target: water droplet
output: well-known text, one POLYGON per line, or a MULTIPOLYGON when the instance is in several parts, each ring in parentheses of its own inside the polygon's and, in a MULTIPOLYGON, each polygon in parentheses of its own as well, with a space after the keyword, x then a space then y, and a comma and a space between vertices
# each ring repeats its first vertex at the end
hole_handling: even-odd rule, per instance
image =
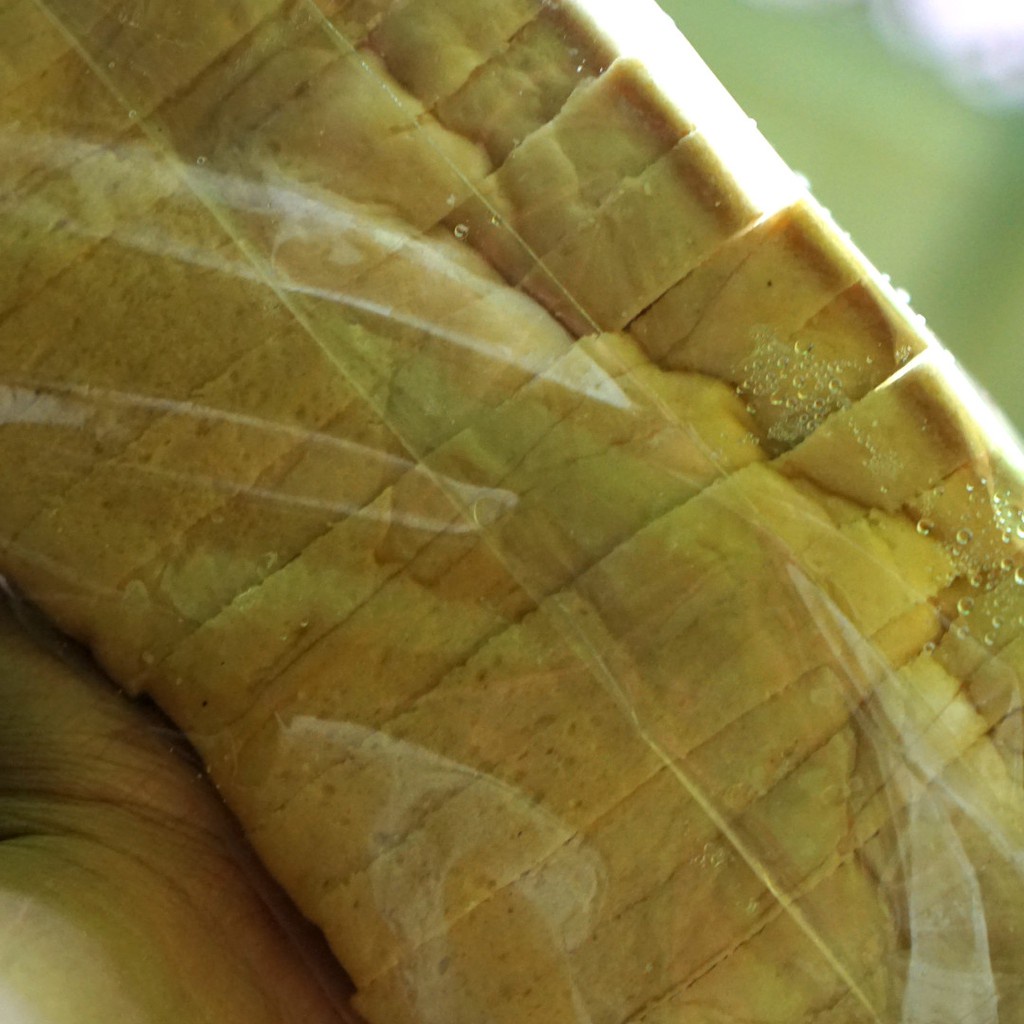
POLYGON ((108 62, 107 66, 109 70, 114 70, 116 67, 116 62, 112 60, 108 62))
POLYGON ((832 394, 838 394, 842 392, 842 381, 838 378, 834 378, 829 381, 828 388, 832 394))
POLYGON ((138 112, 134 109, 130 109, 128 112, 128 118, 133 121, 138 119, 138 112))
POLYGON ((1014 576, 1014 581, 1016 585, 1024 586, 1024 566, 1019 566, 1015 569, 1014 576))
POLYGON ((932 654, 936 649, 937 644, 933 641, 929 641, 925 643, 922 649, 923 653, 928 654, 932 654))
POLYGON ((973 533, 970 529, 962 528, 957 533, 955 538, 958 545, 963 546, 970 544, 973 539, 973 533))
POLYGON ((470 231, 469 226, 464 223, 458 223, 453 230, 454 237, 459 240, 463 240, 467 238, 470 231))
POLYGON ((921 518, 917 524, 917 532, 923 536, 929 536, 935 528, 935 524, 930 520, 926 518, 921 518))
POLYGON ((964 616, 970 615, 974 608, 975 604, 974 599, 969 597, 964 597, 959 600, 957 604, 957 609, 960 614, 964 616))
POLYGON ((196 158, 196 165, 201 167, 205 165, 207 161, 207 157, 201 155, 196 158))

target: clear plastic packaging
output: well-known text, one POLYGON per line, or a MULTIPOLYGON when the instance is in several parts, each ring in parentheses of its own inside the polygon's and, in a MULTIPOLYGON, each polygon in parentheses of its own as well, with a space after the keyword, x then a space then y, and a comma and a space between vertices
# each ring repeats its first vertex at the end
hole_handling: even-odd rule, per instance
POLYGON ((791 1024, 991 1024, 1020 1020, 1024 752, 1019 681, 1024 647, 1024 499, 1019 448, 924 328, 794 180, 654 6, 497 0, 119 3, 112 0, 19 0, 0 11, 0 118, 4 135, 0 273, 0 571, 56 626, 87 647, 116 684, 152 699, 185 734, 263 864, 325 938, 356 986, 355 1006, 371 1024, 791 1024))

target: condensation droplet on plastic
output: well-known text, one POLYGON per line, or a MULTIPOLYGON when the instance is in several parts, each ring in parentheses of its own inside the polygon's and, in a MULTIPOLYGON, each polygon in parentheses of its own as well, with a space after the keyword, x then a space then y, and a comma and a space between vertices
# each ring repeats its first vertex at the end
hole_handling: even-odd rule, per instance
POLYGON ((207 161, 207 157, 201 155, 196 158, 196 165, 201 167, 205 165, 207 161))
POLYGON ((935 528, 935 524, 930 520, 926 518, 921 518, 917 523, 917 532, 923 536, 929 536, 935 528))
POLYGON ((964 616, 967 616, 971 614, 975 605, 974 599, 970 597, 962 597, 957 604, 958 613, 964 616))
POLYGON ((838 394, 842 392, 842 381, 838 378, 832 378, 828 384, 828 390, 833 394, 838 394))
POLYGON ((447 204, 450 208, 455 206, 456 202, 456 198, 455 194, 449 194, 446 200, 447 204))
POLYGON ((996 632, 987 632, 983 638, 984 644, 988 647, 994 647, 997 640, 996 632))
POLYGON ((1017 566, 1014 572, 1014 581, 1016 585, 1024 586, 1024 566, 1017 566))
POLYGON ((128 118, 133 121, 137 120, 138 116, 138 112, 134 109, 130 109, 128 112, 128 118))
POLYGON ((453 232, 455 238, 459 240, 465 240, 468 236, 470 232, 469 226, 464 223, 459 223, 454 227, 453 232))
POLYGON ((937 646, 934 641, 929 641, 925 643, 922 649, 923 653, 927 654, 931 654, 935 651, 937 646))
POLYGON ((958 545, 964 547, 970 544, 973 539, 973 533, 970 529, 962 528, 957 533, 955 538, 958 545))

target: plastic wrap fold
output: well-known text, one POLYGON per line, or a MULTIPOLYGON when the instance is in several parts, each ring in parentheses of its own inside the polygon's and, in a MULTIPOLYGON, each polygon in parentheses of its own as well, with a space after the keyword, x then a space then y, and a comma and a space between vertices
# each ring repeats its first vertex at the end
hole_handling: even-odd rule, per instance
POLYGON ((517 0, 181 0, 11 0, 0 14, 0 572, 62 630, 86 645, 117 684, 153 699, 188 737, 261 860, 326 939, 356 985, 355 1005, 371 1024, 1010 1024, 1024 1019, 1024 517, 1020 450, 923 326, 789 174, 662 14, 644 2, 517 0))

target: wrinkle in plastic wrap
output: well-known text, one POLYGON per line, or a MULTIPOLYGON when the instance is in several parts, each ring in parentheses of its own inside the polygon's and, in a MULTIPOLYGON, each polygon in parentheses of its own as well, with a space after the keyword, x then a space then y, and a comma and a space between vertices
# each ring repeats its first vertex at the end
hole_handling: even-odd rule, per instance
POLYGON ((1018 1019, 1021 1009, 1024 562, 1020 451, 939 345, 794 181, 657 10, 592 3, 337 2, 165 4, 33 0, 0 11, 15 44, 1 46, 4 258, 0 261, 0 546, 5 576, 130 692, 149 694, 189 738, 262 861, 328 941, 355 984, 355 1005, 372 1023, 508 1021, 985 1024, 1018 1019))

